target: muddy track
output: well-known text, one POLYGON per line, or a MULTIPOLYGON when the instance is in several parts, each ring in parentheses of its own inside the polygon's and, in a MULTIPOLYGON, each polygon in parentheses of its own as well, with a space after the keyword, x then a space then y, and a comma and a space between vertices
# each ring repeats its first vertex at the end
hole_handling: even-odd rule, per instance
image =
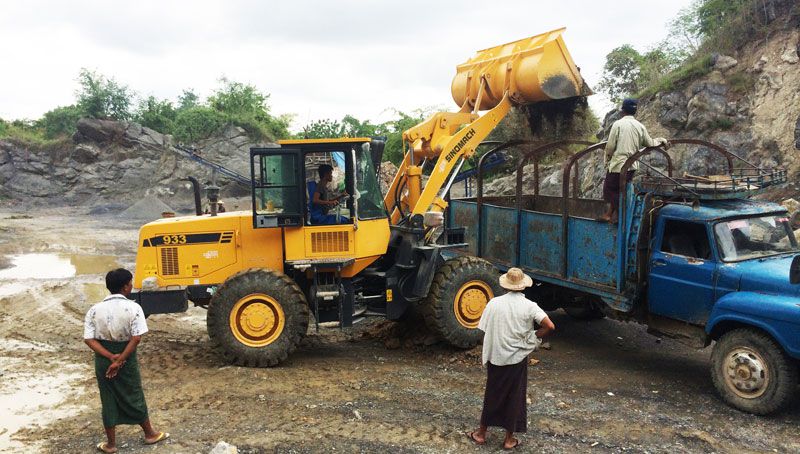
MULTIPOLYGON (((193 307, 185 314, 153 315, 139 352, 145 390, 153 422, 173 435, 157 452, 207 452, 221 439, 238 446, 243 453, 282 452, 291 453, 340 451, 373 453, 499 452, 500 432, 494 431, 486 447, 475 447, 462 433, 477 424, 485 378, 476 351, 465 352, 440 345, 425 346, 405 339, 392 351, 383 346, 387 336, 396 336, 399 330, 378 320, 368 321, 349 331, 311 329, 296 351, 282 366, 264 369, 233 367, 213 351, 206 332, 205 310, 193 307)), ((578 322, 557 311, 551 315, 559 330, 551 342, 553 349, 533 354, 540 362, 529 368, 529 432, 523 439, 526 452, 607 451, 662 452, 797 452, 800 448, 800 404, 777 416, 759 419, 728 408, 716 397, 708 373, 708 350, 693 350, 665 339, 659 343, 639 326, 611 321, 578 322)), ((90 353, 82 341, 83 313, 102 296, 102 274, 85 274, 70 279, 23 280, 24 291, 0 298, 0 372, 9 389, 23 388, 36 377, 63 387, 61 400, 41 408, 33 404, 24 408, 34 418, 6 440, 0 432, 0 452, 88 452, 103 437, 90 353)), ((106 239, 94 249, 99 255, 123 251, 122 263, 132 263, 136 229, 107 229, 108 220, 88 218, 80 223, 44 216, 42 223, 5 219, 0 211, 0 254, 34 251, 44 242, 64 251, 93 252, 87 229, 99 229, 106 239), (14 238, 3 236, 14 229, 14 238)), ((125 453, 152 452, 142 444, 138 427, 123 427, 117 437, 125 453)))

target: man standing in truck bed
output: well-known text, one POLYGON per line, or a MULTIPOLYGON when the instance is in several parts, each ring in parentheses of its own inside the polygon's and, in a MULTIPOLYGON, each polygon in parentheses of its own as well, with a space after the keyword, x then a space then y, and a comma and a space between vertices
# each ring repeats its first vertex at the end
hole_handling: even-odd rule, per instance
MULTIPOLYGON (((605 156, 607 164, 607 173, 603 187, 603 199, 610 204, 607 212, 599 219, 608 222, 617 222, 620 190, 625 190, 619 186, 621 182, 620 172, 627 159, 644 147, 663 146, 668 146, 667 140, 663 138, 652 139, 644 126, 634 118, 638 108, 638 100, 628 98, 623 101, 621 109, 623 116, 612 125, 605 148, 605 156)), ((631 181, 635 170, 639 169, 639 161, 633 163, 626 176, 626 181, 631 181)))

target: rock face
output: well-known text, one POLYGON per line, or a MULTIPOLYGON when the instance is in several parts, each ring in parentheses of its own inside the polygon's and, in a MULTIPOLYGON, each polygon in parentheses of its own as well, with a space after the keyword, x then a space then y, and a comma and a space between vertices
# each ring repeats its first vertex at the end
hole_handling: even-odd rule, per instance
MULTIPOLYGON (((789 170, 791 180, 800 170, 800 157, 797 152, 800 148, 800 73, 798 69, 798 47, 800 43, 800 30, 797 16, 790 13, 793 2, 788 0, 770 0, 764 4, 771 30, 769 40, 757 40, 742 47, 736 55, 730 56, 719 55, 712 59, 712 70, 705 76, 642 100, 637 118, 646 126, 652 137, 704 139, 719 144, 739 156, 761 167, 781 166, 789 170)), ((678 171, 695 174, 719 173, 725 170, 725 161, 711 150, 687 146, 676 148, 678 171)), ((606 116, 600 138, 605 137, 616 116, 615 112, 606 116)))
MULTIPOLYGON (((72 143, 65 143, 61 146, 43 149, 8 140, 0 141, 0 196, 35 203, 86 205, 92 206, 110 204, 129 206, 148 196, 155 196, 174 207, 191 208, 192 189, 184 179, 192 175, 203 184, 211 179, 211 170, 189 159, 174 148, 173 138, 135 123, 90 119, 80 119, 72 143)), ((198 144, 198 154, 249 178, 249 147, 271 145, 253 143, 241 128, 231 126, 216 136, 198 144)), ((248 189, 220 175, 216 180, 223 198, 244 196, 250 193, 248 189)))

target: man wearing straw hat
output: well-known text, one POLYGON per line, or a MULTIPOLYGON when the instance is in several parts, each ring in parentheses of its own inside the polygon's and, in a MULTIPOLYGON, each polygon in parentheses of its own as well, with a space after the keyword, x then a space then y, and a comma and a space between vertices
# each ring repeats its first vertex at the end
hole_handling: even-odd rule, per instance
POLYGON ((488 427, 502 427, 506 431, 502 449, 511 450, 518 446, 521 442, 513 436, 514 432, 527 432, 527 410, 526 406, 528 355, 540 345, 542 337, 555 330, 555 326, 544 311, 534 302, 526 298, 523 291, 532 285, 532 279, 519 268, 512 268, 499 279, 499 284, 509 292, 504 295, 493 298, 488 303, 481 317, 478 328, 484 332, 482 355, 482 362, 487 368, 487 381, 479 429, 466 434, 476 444, 485 444, 488 427), (540 329, 535 329, 535 324, 539 325, 540 329))

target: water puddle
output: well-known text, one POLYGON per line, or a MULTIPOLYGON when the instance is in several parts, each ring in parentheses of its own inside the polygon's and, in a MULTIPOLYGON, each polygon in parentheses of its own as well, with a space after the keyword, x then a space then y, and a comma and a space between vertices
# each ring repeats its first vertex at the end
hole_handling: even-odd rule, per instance
MULTIPOLYGON (((10 256, 12 267, 0 271, 0 279, 55 279, 72 277, 76 275, 101 274, 119 266, 114 256, 70 254, 35 253, 10 256)), ((3 292, 7 286, 4 285, 0 292, 0 296, 3 296, 3 292)))
MULTIPOLYGON (((84 377, 86 373, 79 371, 77 366, 65 366, 58 368, 63 372, 55 373, 49 370, 45 376, 35 376, 4 371, 3 386, 0 392, 0 413, 4 414, 0 422, 0 451, 8 451, 26 452, 27 450, 21 443, 12 439, 13 434, 23 428, 35 425, 42 426, 61 418, 72 416, 76 413, 77 408, 53 408, 75 393, 71 383, 84 377)), ((3 358, 4 368, 10 366, 9 362, 10 358, 3 358)))

